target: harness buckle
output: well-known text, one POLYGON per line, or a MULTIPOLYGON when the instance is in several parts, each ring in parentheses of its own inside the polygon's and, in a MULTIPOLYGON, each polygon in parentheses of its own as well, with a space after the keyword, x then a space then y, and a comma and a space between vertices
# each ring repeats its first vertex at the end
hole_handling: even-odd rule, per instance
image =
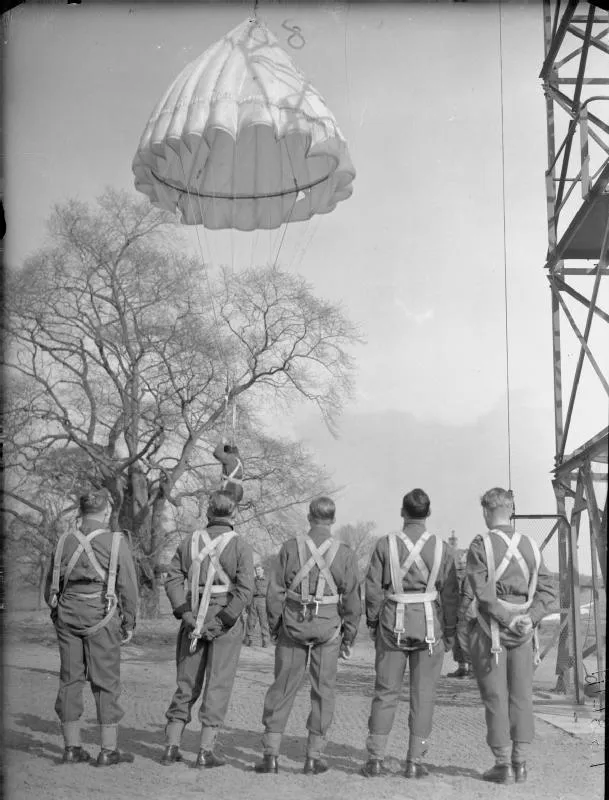
POLYGON ((106 595, 105 606, 105 612, 107 615, 110 611, 114 601, 115 601, 115 596, 113 595, 106 595))
POLYGON ((499 661, 499 655, 502 651, 502 649, 500 646, 497 648, 492 647, 491 650, 491 654, 494 655, 496 664, 498 665, 499 661))
POLYGON ((51 597, 50 604, 51 608, 54 609, 57 607, 58 603, 58 593, 54 592, 51 597))
POLYGON ((435 643, 435 637, 427 637, 426 635, 425 639, 425 643, 426 642, 428 646, 429 654, 432 655, 433 653, 433 646, 435 643))
POLYGON ((402 636, 406 631, 402 628, 403 629, 393 630, 396 635, 396 642, 399 647, 401 643, 401 638, 402 636))
POLYGON ((301 620, 303 623, 306 619, 309 605, 306 601, 301 601, 301 620))
POLYGON ((198 641, 200 637, 194 630, 188 635, 191 640, 189 648, 190 655, 196 652, 198 641))
POLYGON ((313 613, 314 616, 318 616, 319 602, 320 601, 316 600, 315 599, 314 603, 315 609, 313 613))

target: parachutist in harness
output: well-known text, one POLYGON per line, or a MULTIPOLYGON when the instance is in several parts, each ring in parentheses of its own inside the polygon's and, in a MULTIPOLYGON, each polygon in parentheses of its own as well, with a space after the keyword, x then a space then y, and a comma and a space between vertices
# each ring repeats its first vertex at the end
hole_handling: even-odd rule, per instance
POLYGON ((406 777, 420 778, 428 773, 421 762, 426 752, 432 728, 435 691, 442 667, 445 649, 451 647, 455 633, 459 588, 452 555, 440 538, 426 530, 426 520, 430 513, 430 499, 422 489, 414 489, 403 497, 401 514, 404 522, 402 532, 389 534, 378 540, 371 558, 366 579, 366 605, 367 623, 374 637, 376 648, 376 680, 369 721, 369 735, 367 740, 368 760, 360 772, 367 777, 376 777, 382 774, 382 767, 388 739, 393 724, 406 666, 410 668, 410 692, 409 741, 407 757, 406 777))
POLYGON ((177 642, 177 688, 167 712, 166 747, 160 763, 168 766, 183 760, 179 749, 184 728, 191 720, 192 709, 202 692, 203 698, 199 712, 201 727, 200 749, 196 767, 218 767, 226 763, 213 752, 218 731, 226 716, 244 634, 243 610, 251 603, 254 586, 253 552, 249 544, 233 530, 235 504, 229 493, 217 491, 210 496, 207 511, 207 526, 194 531, 180 543, 171 562, 165 582, 165 587, 175 617, 181 621, 177 642))
POLYGON ((45 595, 57 633, 61 662, 60 685, 55 708, 62 723, 65 744, 64 763, 77 763, 91 760, 80 744, 80 718, 83 712, 83 690, 85 681, 89 681, 96 702, 98 722, 101 730, 101 750, 97 760, 98 767, 133 761, 132 754, 118 752, 117 748, 118 724, 124 713, 118 702, 120 691, 120 645, 130 641, 135 624, 138 594, 135 569, 128 545, 122 531, 112 532, 107 526, 111 513, 109 494, 103 491, 89 493, 80 498, 81 521, 80 529, 67 531, 59 539, 54 556, 52 568, 47 575, 45 595))
POLYGON ((468 551, 465 582, 460 616, 466 631, 460 635, 469 653, 486 712, 487 741, 496 759, 496 765, 482 775, 485 780, 498 783, 523 782, 526 778, 526 756, 534 735, 533 698, 533 676, 535 653, 536 627, 554 602, 556 593, 538 547, 532 539, 515 531, 512 524, 514 506, 512 492, 495 487, 484 494, 481 500, 487 531, 473 540, 468 551))
POLYGON ((214 450, 213 455, 222 465, 222 475, 221 490, 229 495, 238 506, 243 497, 243 487, 242 485, 244 473, 243 466, 237 445, 227 443, 223 440, 214 450))
POLYGON ((281 548, 271 576, 267 596, 267 608, 270 629, 276 640, 274 681, 266 695, 262 720, 265 731, 263 737, 264 759, 254 767, 258 773, 276 772, 281 741, 295 698, 307 668, 310 674, 311 690, 311 711, 307 722, 308 734, 305 772, 324 773, 329 767, 322 757, 327 732, 333 719, 337 665, 339 653, 350 654, 350 647, 356 637, 361 611, 361 602, 357 561, 351 548, 331 536, 335 515, 335 504, 329 497, 321 497, 312 501, 309 508, 310 532, 285 541, 281 548))

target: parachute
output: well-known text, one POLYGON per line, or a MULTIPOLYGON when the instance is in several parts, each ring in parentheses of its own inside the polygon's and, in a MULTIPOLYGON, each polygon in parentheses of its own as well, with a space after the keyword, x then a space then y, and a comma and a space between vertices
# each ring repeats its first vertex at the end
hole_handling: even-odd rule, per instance
POLYGON ((240 231, 269 230, 333 211, 338 203, 350 197, 355 173, 345 140, 324 100, 300 72, 266 26, 257 19, 244 21, 184 69, 155 108, 145 129, 132 164, 136 189, 147 195, 154 206, 178 214, 185 225, 200 225, 210 230, 235 229, 240 231))

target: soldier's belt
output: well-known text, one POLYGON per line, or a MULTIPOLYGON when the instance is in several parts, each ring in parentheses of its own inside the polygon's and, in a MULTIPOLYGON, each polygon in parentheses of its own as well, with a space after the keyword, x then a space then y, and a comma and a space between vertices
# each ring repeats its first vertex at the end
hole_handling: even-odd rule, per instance
POLYGON ((301 605, 309 606, 320 605, 336 605, 339 601, 339 595, 325 595, 318 599, 313 595, 302 597, 302 595, 289 589, 286 592, 287 599, 291 600, 301 605))
POLYGON ((407 604, 431 602, 435 601, 439 593, 435 590, 430 592, 419 592, 397 593, 386 593, 385 597, 387 599, 400 604, 407 604))

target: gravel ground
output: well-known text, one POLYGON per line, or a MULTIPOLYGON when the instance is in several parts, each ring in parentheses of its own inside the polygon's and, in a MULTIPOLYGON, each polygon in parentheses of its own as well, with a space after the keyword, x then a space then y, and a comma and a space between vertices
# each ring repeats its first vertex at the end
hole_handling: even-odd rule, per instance
MULTIPOLYGON (((455 665, 447 656, 439 689, 428 763, 431 775, 423 781, 408 781, 401 776, 407 743, 408 683, 404 688, 386 760, 388 776, 372 781, 357 775, 365 756, 364 744, 373 682, 373 646, 363 635, 359 638, 352 660, 340 664, 336 711, 326 751, 332 770, 323 776, 310 777, 302 774, 308 707, 308 678, 302 683, 283 743, 280 775, 258 776, 251 770, 261 751, 261 715, 265 691, 272 679, 273 648, 244 647, 225 728, 219 739, 219 748, 229 761, 223 769, 200 771, 191 768, 198 748, 198 725, 192 723, 184 735, 183 750, 189 763, 167 769, 158 763, 163 745, 164 714, 174 689, 174 640, 177 624, 169 617, 141 624, 133 643, 123 649, 123 703, 126 713, 121 727, 120 746, 136 755, 135 764, 97 770, 87 765, 65 766, 58 763, 63 749, 59 725, 53 709, 57 687, 59 662, 53 628, 45 614, 8 614, 4 640, 4 796, 17 800, 75 800, 84 797, 173 799, 177 796, 213 795, 214 800, 285 798, 296 800, 352 800, 355 794, 389 800, 395 798, 484 798, 504 797, 507 791, 529 800, 566 800, 603 797, 604 768, 592 766, 604 760, 604 735, 574 736, 539 719, 530 761, 528 783, 509 788, 483 783, 480 773, 493 762, 485 742, 484 716, 475 681, 445 678, 455 665)), ((82 739, 93 754, 99 750, 94 705, 87 691, 82 739)))

